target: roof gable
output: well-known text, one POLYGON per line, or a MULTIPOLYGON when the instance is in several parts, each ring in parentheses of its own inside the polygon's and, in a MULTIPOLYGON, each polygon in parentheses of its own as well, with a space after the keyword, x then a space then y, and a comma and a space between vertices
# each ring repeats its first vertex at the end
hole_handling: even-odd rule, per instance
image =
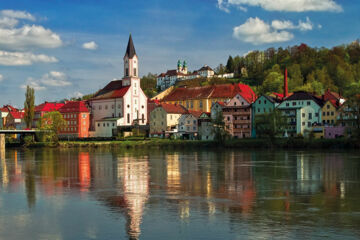
POLYGON ((83 112, 89 112, 88 108, 86 106, 84 101, 71 101, 69 102, 68 102, 63 106, 59 109, 59 112, 63 113, 76 112, 76 113, 83 112))

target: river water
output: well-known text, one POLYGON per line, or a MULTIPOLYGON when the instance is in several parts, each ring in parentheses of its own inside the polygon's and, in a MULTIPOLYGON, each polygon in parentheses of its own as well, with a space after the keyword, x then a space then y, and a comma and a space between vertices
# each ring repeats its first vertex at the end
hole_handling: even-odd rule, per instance
POLYGON ((71 150, 51 149, 19 150, 6 151, 6 158, 1 159, 0 170, 0 239, 193 239, 360 239, 360 152, 278 151, 253 151, 219 150, 194 151, 132 150, 113 151, 107 150, 71 150))

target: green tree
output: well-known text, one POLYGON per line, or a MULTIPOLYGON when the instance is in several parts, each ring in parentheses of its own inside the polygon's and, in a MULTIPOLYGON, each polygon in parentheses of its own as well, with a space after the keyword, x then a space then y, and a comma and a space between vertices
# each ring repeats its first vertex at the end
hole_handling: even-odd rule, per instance
POLYGON ((295 89, 303 86, 304 82, 303 75, 302 77, 301 69, 299 64, 293 64, 288 67, 288 71, 290 79, 288 83, 290 93, 291 92, 295 90, 295 89))
POLYGON ((45 132, 45 137, 44 141, 58 142, 58 135, 61 129, 67 126, 67 123, 64 119, 61 113, 57 111, 52 111, 54 112, 49 112, 45 114, 44 115, 39 123, 39 128, 45 132))
POLYGON ((34 116, 34 112, 35 106, 34 101, 35 103, 35 96, 34 89, 29 86, 27 86, 25 95, 24 110, 25 110, 24 119, 27 128, 31 128, 34 116))
POLYGON ((155 74, 149 73, 148 74, 142 77, 141 80, 140 84, 142 89, 147 97, 150 98, 151 98, 157 94, 158 90, 156 85, 157 83, 157 79, 156 81, 157 76, 155 74))
POLYGON ((228 73, 233 73, 234 71, 234 61, 232 57, 233 56, 229 56, 228 61, 227 59, 226 70, 228 73))
POLYGON ((226 138, 228 136, 228 132, 226 130, 224 119, 222 111, 218 111, 215 117, 216 118, 212 120, 214 134, 215 136, 215 140, 219 142, 223 142, 226 138))
POLYGON ((255 124, 256 134, 261 137, 268 137, 272 139, 273 139, 278 136, 282 135, 287 125, 287 120, 280 110, 276 109, 275 110, 269 113, 261 114, 260 115, 256 115, 255 120, 255 124))

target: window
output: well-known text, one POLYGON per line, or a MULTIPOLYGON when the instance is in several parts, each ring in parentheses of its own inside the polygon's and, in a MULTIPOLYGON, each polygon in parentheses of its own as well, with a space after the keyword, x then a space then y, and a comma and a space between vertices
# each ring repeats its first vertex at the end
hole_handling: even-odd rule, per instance
POLYGON ((230 117, 228 115, 227 120, 230 121, 230 117))
POLYGON ((111 105, 112 109, 114 109, 114 104, 111 105))
POLYGON ((196 120, 193 120, 193 124, 196 124, 196 120))
POLYGON ((142 123, 144 123, 145 117, 144 119, 144 114, 142 114, 142 123))
POLYGON ((296 102, 292 102, 292 105, 295 106, 296 106, 296 102))
POLYGON ((103 127, 105 127, 105 123, 103 123, 103 127))
POLYGON ((308 127, 311 127, 311 122, 308 122, 308 127))
POLYGON ((328 109, 330 109, 330 105, 328 103, 327 108, 328 109))
POLYGON ((323 112, 323 116, 325 116, 325 114, 327 113, 323 112))
POLYGON ((141 108, 144 109, 144 105, 142 105, 141 108))
POLYGON ((190 101, 191 107, 191 108, 195 107, 193 105, 193 101, 192 100, 190 101))
POLYGON ((138 75, 137 74, 136 68, 134 68, 134 76, 138 75))
POLYGON ((286 106, 289 107, 289 103, 286 103, 286 106))
POLYGON ((199 103, 200 109, 204 108, 203 107, 203 103, 201 99, 199 103))
POLYGON ((312 113, 309 113, 309 117, 308 117, 311 121, 312 117, 312 113))
POLYGON ((259 100, 259 104, 261 104, 261 100, 259 100))
POLYGON ((99 104, 99 110, 103 109, 102 108, 101 104, 100 106, 99 104))
POLYGON ((234 102, 234 106, 236 106, 236 102, 234 102))
POLYGON ((258 108, 258 113, 260 113, 260 108, 258 108))
POLYGON ((305 118, 305 113, 302 113, 302 117, 305 118))
POLYGON ((264 107, 264 113, 266 113, 266 109, 264 107))
POLYGON ((331 116, 334 116, 334 112, 331 112, 331 116))
POLYGON ((315 113, 315 117, 319 117, 319 113, 315 113))
POLYGON ((244 105, 244 102, 241 102, 241 105, 244 105))
POLYGON ((125 76, 128 76, 129 74, 129 69, 127 68, 125 69, 126 73, 125 76))
POLYGON ((118 104, 118 109, 121 109, 121 104, 118 104))
POLYGON ((264 100, 264 104, 268 103, 266 102, 268 101, 264 100))
POLYGON ((100 123, 98 123, 98 127, 100 127, 100 123))
POLYGON ((127 108, 130 108, 130 105, 128 103, 127 108))
POLYGON ((107 123, 107 127, 109 127, 109 123, 107 123))
POLYGON ((308 106, 311 105, 310 101, 307 101, 307 104, 308 106))
POLYGON ((130 114, 128 112, 127 117, 127 123, 130 124, 130 114))
POLYGON ((302 122, 302 126, 305 126, 305 122, 302 122))

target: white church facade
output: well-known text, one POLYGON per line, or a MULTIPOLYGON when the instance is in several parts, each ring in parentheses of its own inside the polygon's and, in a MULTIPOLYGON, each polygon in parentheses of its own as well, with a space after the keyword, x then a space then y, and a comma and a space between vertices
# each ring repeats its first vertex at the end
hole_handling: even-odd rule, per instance
POLYGON ((89 105, 91 109, 90 135, 96 137, 112 137, 115 129, 122 127, 126 127, 130 128, 136 125, 147 125, 147 98, 142 90, 140 85, 138 56, 137 56, 131 35, 130 35, 124 59, 124 79, 111 81, 102 89, 97 92, 89 101, 89 105))

